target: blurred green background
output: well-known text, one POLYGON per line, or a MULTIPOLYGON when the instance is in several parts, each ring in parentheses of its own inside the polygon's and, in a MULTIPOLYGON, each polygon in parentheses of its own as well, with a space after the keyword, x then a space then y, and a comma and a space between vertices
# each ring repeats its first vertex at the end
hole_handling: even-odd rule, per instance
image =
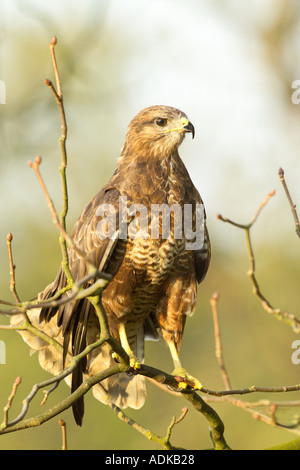
MULTIPOLYGON (((300 4, 295 0, 255 0, 250 3, 228 0, 106 0, 37 2, 33 0, 0 0, 0 79, 6 83, 6 104, 0 104, 0 298, 10 300, 6 234, 12 231, 17 287, 22 300, 33 298, 55 277, 60 261, 58 236, 39 186, 27 162, 40 153, 43 159, 41 170, 57 209, 61 208, 61 189, 58 168, 60 160, 59 145, 60 123, 56 102, 44 83, 45 78, 54 79, 48 45, 54 33, 58 39, 56 51, 64 95, 69 132, 68 139, 69 231, 85 205, 106 182, 114 170, 130 119, 143 107, 155 104, 167 104, 184 110, 196 128, 196 140, 186 139, 181 148, 181 155, 205 202, 213 250, 211 269, 200 290, 196 314, 187 323, 181 354, 183 365, 209 389, 224 389, 214 351, 213 325, 209 300, 214 292, 220 292, 219 314, 226 365, 234 388, 244 388, 254 384, 272 387, 299 383, 300 365, 291 364, 292 342, 298 337, 291 329, 268 315, 254 296, 247 274, 248 262, 243 232, 218 220, 217 213, 242 223, 249 222, 268 192, 275 188, 276 193, 260 216, 252 230, 258 279, 264 293, 274 306, 299 315, 299 241, 295 234, 292 216, 278 177, 278 168, 283 166, 294 201, 300 201, 299 106, 292 103, 292 82, 300 78, 299 36, 300 30, 300 4)), ((61 415, 67 422, 69 448, 74 449, 153 449, 158 447, 119 420, 110 409, 99 403, 89 394, 86 398, 86 411, 83 428, 76 427, 69 411, 61 415)), ((19 335, 14 332, 0 330, 0 338, 6 344, 6 364, 0 364, 0 418, 16 375, 23 377, 10 413, 11 418, 19 412, 22 400, 34 384, 48 377, 19 335)), ((225 436, 229 445, 236 449, 260 449, 293 439, 294 435, 254 420, 242 410, 221 403, 214 406, 225 423, 225 436)), ((149 383, 147 403, 142 410, 127 413, 156 434, 164 435, 173 415, 179 416, 186 402, 162 392, 149 383)), ((0 437, 0 449, 60 449, 61 433, 57 418, 40 427, 0 437)), ((190 449, 203 449, 211 446, 207 421, 190 407, 188 415, 174 430, 171 443, 190 449)), ((146 343, 146 363, 171 371, 172 364, 166 344, 146 343)), ((300 394, 247 396, 247 400, 270 399, 297 400, 300 394)), ((49 406, 66 396, 69 388, 63 383, 44 406, 49 406)), ((41 393, 30 408, 31 415, 40 413, 41 393)), ((284 421, 298 410, 289 410, 281 416, 284 421)))

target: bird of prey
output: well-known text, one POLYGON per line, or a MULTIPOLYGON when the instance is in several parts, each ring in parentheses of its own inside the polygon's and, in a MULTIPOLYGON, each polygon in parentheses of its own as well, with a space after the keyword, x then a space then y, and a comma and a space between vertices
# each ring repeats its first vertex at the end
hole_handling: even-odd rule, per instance
MULTIPOLYGON (((210 244, 206 224, 205 211, 197 212, 197 207, 203 207, 203 202, 189 175, 187 170, 178 153, 178 148, 188 132, 194 137, 194 127, 184 112, 173 107, 157 105, 143 109, 130 122, 126 138, 116 170, 109 181, 88 204, 75 224, 72 235, 73 242, 98 269, 111 275, 112 279, 102 294, 102 301, 107 317, 111 335, 119 341, 129 355, 131 367, 137 367, 144 359, 144 339, 158 339, 159 329, 169 348, 173 359, 176 375, 186 375, 178 356, 186 320, 195 310, 197 286, 205 277, 210 263, 210 244), (164 234, 163 213, 156 210, 165 207, 172 209, 169 214, 169 229, 164 234), (102 236, 109 224, 108 215, 114 214, 116 223, 112 236, 102 236), (201 230, 202 234, 201 242, 188 245, 189 238, 195 240, 201 230), (188 219, 192 223, 187 235, 184 224, 188 219), (202 224, 197 224, 197 215, 202 214, 202 224), (146 210, 147 216, 141 219, 142 208, 146 210), (125 216, 120 201, 126 205, 125 216), (151 217, 151 209, 157 217, 151 217), (191 215, 185 218, 185 210, 191 215)), ((28 314, 32 324, 63 345, 65 357, 68 352, 74 356, 99 338, 99 323, 93 306, 88 299, 72 300, 55 308, 32 309, 28 314)), ((130 407, 138 409, 144 404, 146 393, 144 377, 138 374, 132 375, 121 373, 113 376, 94 386, 93 393, 100 401, 113 403, 122 408, 130 407)), ((78 366, 73 373, 71 386, 74 391, 86 376, 92 376, 112 365, 115 359, 107 345, 103 345, 90 353, 78 366)), ((51 345, 28 331, 21 331, 23 337, 33 350, 39 350, 39 361, 43 368, 57 376, 63 369, 62 355, 51 345)), ((83 279, 88 273, 87 259, 70 246, 68 250, 70 269, 75 282, 83 279)), ((40 295, 38 299, 49 299, 68 285, 64 271, 61 267, 56 278, 40 295)), ((74 404, 73 411, 76 422, 81 425, 84 411, 83 398, 74 404)), ((15 326, 22 320, 22 316, 14 315, 10 319, 15 326)), ((195 388, 201 384, 194 379, 195 388)))

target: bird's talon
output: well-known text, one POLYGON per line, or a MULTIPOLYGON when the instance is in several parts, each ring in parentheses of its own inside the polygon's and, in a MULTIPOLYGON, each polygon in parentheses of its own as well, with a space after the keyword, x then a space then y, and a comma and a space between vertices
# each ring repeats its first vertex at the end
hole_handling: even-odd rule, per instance
POLYGON ((195 390, 200 390, 204 387, 203 386, 199 380, 189 374, 183 369, 175 369, 175 370, 172 375, 174 375, 176 380, 178 384, 179 389, 184 390, 185 390, 189 387, 190 387, 195 390))
POLYGON ((115 352, 112 353, 112 358, 118 363, 120 363, 120 356, 115 352))
POLYGON ((193 388, 196 390, 201 390, 203 387, 202 383, 198 380, 195 378, 193 378, 194 380, 193 388))
POLYGON ((188 388, 188 384, 187 383, 182 381, 182 379, 181 377, 181 381, 178 382, 178 390, 181 391, 186 390, 188 388))
POLYGON ((134 369, 135 370, 140 369, 141 367, 141 363, 134 355, 130 355, 129 358, 129 363, 130 367, 134 369))

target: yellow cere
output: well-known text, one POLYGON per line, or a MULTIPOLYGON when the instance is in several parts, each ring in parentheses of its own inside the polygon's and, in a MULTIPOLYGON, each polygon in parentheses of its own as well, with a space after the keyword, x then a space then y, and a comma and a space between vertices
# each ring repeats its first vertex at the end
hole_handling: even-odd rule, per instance
POLYGON ((164 131, 165 133, 175 131, 182 131, 184 130, 183 127, 188 125, 189 122, 187 118, 182 118, 180 122, 180 123, 182 127, 180 127, 169 129, 165 129, 164 131))
POLYGON ((189 122, 187 118, 182 118, 181 121, 181 125, 184 126, 188 125, 189 122))

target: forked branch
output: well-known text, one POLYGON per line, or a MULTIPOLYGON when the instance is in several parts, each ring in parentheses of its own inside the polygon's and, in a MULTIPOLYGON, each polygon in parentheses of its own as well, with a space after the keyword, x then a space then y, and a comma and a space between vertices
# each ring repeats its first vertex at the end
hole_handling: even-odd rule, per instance
POLYGON ((296 333, 300 333, 300 321, 296 316, 292 314, 273 307, 269 301, 262 292, 256 277, 255 270, 255 257, 250 235, 251 229, 256 221, 261 211, 270 199, 275 193, 275 191, 271 191, 260 205, 257 211, 249 224, 242 224, 238 223, 226 218, 219 214, 217 218, 222 221, 244 230, 250 266, 248 273, 253 287, 253 292, 260 300, 264 309, 269 313, 276 317, 279 320, 291 326, 296 333))

